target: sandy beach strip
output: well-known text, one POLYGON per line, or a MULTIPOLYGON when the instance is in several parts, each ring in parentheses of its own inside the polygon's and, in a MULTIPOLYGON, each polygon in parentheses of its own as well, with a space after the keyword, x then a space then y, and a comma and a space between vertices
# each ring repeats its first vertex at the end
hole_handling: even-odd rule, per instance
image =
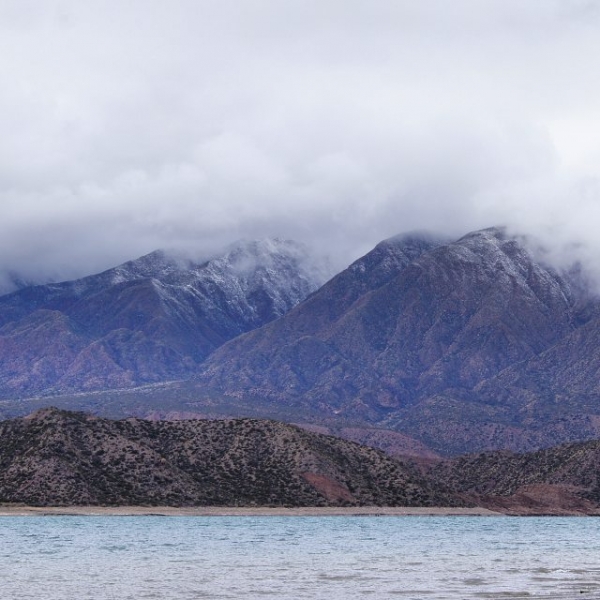
POLYGON ((185 507, 110 506, 82 506, 38 507, 3 503, 0 507, 0 517, 5 516, 207 516, 222 517, 305 516, 309 517, 324 516, 501 516, 501 513, 479 507, 469 508, 439 507, 381 507, 377 506, 355 507, 225 507, 219 506, 185 507))

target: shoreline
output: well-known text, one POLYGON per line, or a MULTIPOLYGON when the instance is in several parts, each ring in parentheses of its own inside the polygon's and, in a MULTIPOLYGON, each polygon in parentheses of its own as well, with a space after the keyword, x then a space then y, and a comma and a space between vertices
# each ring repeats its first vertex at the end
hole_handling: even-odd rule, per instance
POLYGON ((0 517, 21 516, 159 516, 239 517, 287 516, 294 517, 303 516, 310 517, 333 516, 373 516, 377 517, 388 516, 504 516, 503 513, 479 507, 467 508, 443 507, 382 507, 376 506, 354 507, 233 507, 211 506, 194 507, 140 506, 70 506, 42 507, 10 504, 0 505, 0 517))

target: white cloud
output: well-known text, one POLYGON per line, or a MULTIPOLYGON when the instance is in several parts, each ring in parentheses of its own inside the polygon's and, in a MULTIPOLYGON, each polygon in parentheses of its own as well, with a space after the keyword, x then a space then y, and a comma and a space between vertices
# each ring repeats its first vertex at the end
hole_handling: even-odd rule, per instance
POLYGON ((597 219, 600 140, 600 13, 597 3, 580 0, 422 0, 327 1, 221 0, 142 1, 0 0, 0 271, 13 269, 30 276, 75 276, 104 268, 158 247, 174 245, 208 248, 242 237, 277 235, 299 238, 334 252, 342 265, 386 236, 410 229, 435 229, 457 234, 500 222, 571 248, 576 244, 592 263, 600 249, 594 229, 597 219))

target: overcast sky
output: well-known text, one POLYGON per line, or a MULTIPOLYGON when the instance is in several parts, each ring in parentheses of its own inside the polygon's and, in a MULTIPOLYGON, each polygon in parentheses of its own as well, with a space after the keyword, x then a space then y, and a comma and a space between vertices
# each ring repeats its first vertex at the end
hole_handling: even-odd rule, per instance
POLYGON ((561 251, 570 247, 600 264, 600 2, 579 0, 67 0, 0 0, 0 272, 12 269, 31 277, 73 277, 107 268, 160 247, 187 246, 203 252, 241 238, 276 236, 298 239, 333 252, 341 267, 384 238, 403 231, 426 229, 457 235, 485 226, 505 224, 518 231, 535 234, 561 251))

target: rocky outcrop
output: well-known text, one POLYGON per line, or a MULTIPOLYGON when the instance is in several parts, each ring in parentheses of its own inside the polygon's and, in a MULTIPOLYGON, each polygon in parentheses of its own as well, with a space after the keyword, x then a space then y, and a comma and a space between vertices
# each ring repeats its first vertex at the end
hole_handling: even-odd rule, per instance
POLYGON ((296 427, 276 422, 250 419, 213 421, 194 420, 170 422, 133 419, 115 421, 54 409, 43 409, 28 417, 0 422, 0 502, 19 502, 34 505, 156 505, 183 506, 213 505, 228 506, 353 506, 357 505, 412 506, 462 505, 453 495, 430 485, 414 467, 388 457, 382 452, 350 442, 305 431, 296 427))

